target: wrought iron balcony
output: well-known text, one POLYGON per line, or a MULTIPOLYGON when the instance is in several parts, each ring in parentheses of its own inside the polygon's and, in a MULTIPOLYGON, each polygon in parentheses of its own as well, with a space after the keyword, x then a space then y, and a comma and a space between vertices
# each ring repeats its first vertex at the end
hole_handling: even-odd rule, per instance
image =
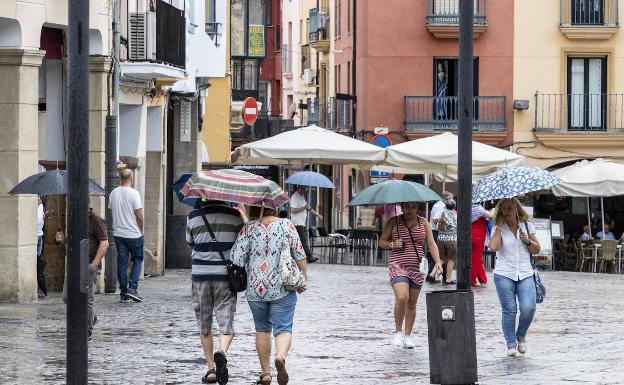
MULTIPOLYGON (((457 130, 458 124, 458 97, 454 96, 445 97, 427 96, 405 96, 405 125, 406 131, 432 132, 457 130)), ((506 128, 506 96, 476 96, 473 101, 474 118, 473 127, 476 132, 504 132, 506 128)))
POLYGON ((205 29, 206 33, 214 42, 216 47, 219 47, 221 45, 222 29, 222 24, 219 22, 206 22, 205 29))
POLYGON ((352 128, 352 110, 351 101, 341 100, 337 99, 334 97, 330 97, 325 101, 320 103, 316 98, 312 104, 311 99, 308 99, 307 122, 309 124, 315 124, 321 127, 333 130, 344 131, 350 131, 352 128))
MULTIPOLYGON (((459 35, 459 8, 460 0, 428 0, 427 25, 428 30, 437 38, 457 38, 459 35)), ((486 0, 474 0, 474 38, 479 37, 487 29, 486 6, 486 0)))
POLYGON ((309 16, 307 24, 308 37, 308 41, 311 47, 322 52, 328 52, 329 48, 329 13, 326 8, 320 7, 322 8, 314 8, 309 10, 309 16))
POLYGON ((624 94, 535 94, 535 121, 534 128, 536 132, 549 133, 564 133, 568 132, 581 133, 624 132, 624 94))
POLYGON ((186 37, 186 25, 185 12, 163 1, 158 1, 156 9, 156 60, 168 63, 183 68, 185 67, 186 37))
POLYGON ((560 23, 559 27, 560 31, 570 39, 608 39, 616 33, 619 28, 619 0, 560 0, 560 23))

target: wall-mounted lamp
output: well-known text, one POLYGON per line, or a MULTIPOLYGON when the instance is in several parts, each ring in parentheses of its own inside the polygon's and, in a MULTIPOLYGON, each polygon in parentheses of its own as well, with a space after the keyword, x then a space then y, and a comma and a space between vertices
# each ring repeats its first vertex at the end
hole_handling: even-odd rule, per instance
POLYGON ((525 110, 529 108, 529 100, 514 100, 513 104, 513 108, 516 110, 525 110))

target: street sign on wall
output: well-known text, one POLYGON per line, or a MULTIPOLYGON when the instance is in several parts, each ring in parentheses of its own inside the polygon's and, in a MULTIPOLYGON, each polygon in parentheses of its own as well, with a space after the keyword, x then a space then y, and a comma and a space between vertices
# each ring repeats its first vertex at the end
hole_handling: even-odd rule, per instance
POLYGON ((258 104, 254 97, 249 97, 244 100, 243 105, 241 110, 242 114, 243 120, 247 125, 252 126, 256 122, 258 114, 258 104))
MULTIPOLYGON (((385 148, 392 145, 392 142, 389 136, 380 133, 374 136, 371 140, 372 144, 380 147, 385 148)), ((390 177, 390 173, 386 172, 376 171, 372 170, 370 171, 371 183, 373 184, 382 182, 386 180, 390 177)))

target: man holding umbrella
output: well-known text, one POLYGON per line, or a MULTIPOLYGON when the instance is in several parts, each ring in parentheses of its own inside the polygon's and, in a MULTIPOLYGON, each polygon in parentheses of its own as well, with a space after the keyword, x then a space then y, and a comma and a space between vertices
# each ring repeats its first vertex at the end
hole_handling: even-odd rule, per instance
POLYGON ((305 198, 307 187, 302 185, 298 185, 295 192, 290 198, 291 220, 295 226, 304 248, 308 263, 313 263, 319 260, 315 257, 314 257, 310 249, 306 232, 307 213, 310 212, 322 221, 323 217, 310 207, 305 198))

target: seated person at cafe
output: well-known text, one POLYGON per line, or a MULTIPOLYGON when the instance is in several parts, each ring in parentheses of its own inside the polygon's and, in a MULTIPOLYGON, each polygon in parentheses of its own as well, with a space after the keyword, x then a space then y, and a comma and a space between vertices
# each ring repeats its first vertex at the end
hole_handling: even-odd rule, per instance
POLYGON ((580 237, 581 242, 582 241, 585 241, 593 239, 593 238, 591 235, 590 229, 589 225, 585 225, 584 227, 583 225, 583 232, 580 237))
POLYGON ((614 234, 610 231, 610 225, 606 223, 604 225, 604 233, 603 235, 603 231, 599 231, 596 235, 596 237, 602 240, 615 240, 614 234))

